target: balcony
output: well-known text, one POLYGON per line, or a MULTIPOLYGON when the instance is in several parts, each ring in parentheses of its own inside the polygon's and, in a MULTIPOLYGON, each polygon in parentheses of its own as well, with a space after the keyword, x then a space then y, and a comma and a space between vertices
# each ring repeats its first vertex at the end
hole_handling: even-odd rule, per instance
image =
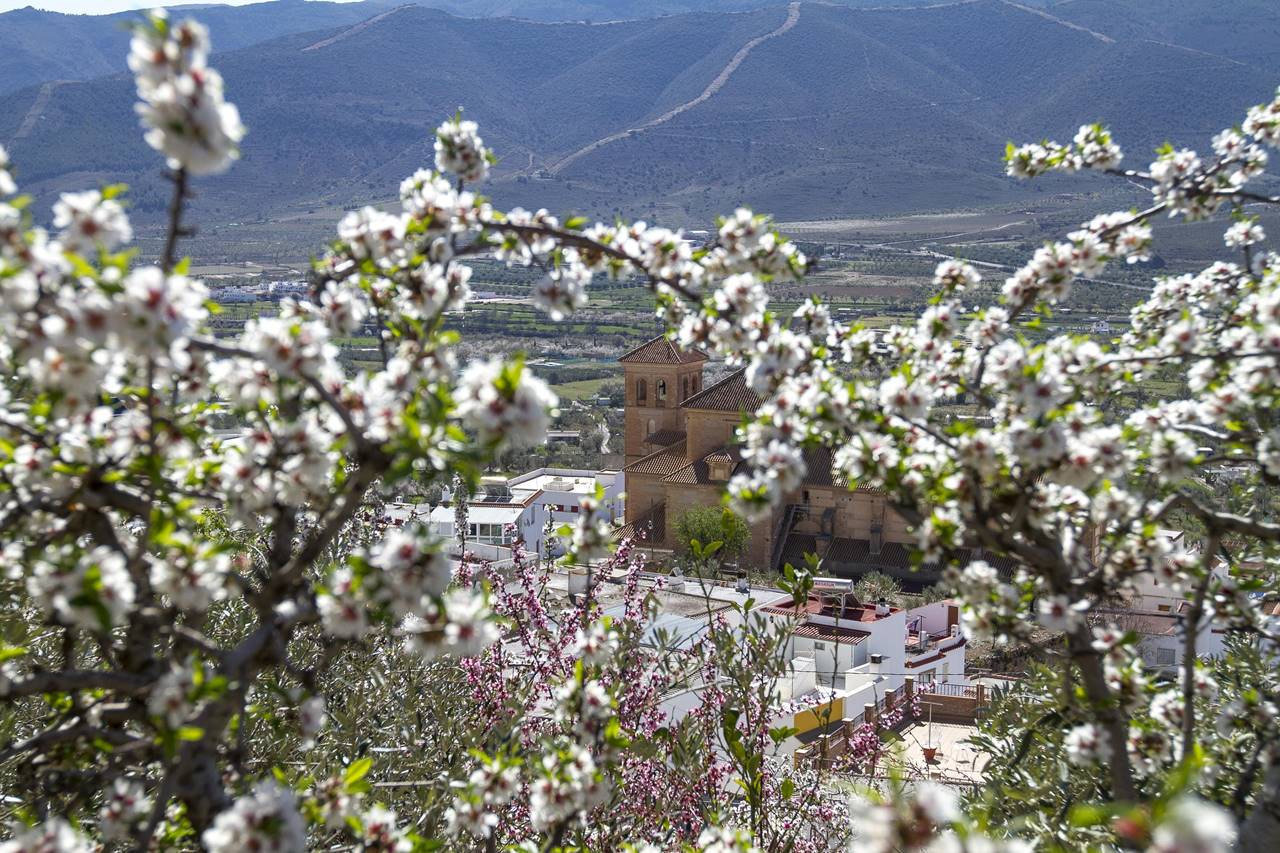
POLYGON ((929 654, 943 653, 964 644, 964 635, 958 631, 907 633, 905 650, 908 657, 929 654))

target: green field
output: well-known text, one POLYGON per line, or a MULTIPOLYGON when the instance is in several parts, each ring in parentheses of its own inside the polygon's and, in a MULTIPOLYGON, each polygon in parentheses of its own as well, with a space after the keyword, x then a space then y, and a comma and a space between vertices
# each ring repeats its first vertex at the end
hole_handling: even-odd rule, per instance
POLYGON ((568 382, 551 386, 557 395, 563 399, 572 400, 582 400, 590 398, 596 395, 604 384, 611 380, 607 378, 600 378, 568 382))

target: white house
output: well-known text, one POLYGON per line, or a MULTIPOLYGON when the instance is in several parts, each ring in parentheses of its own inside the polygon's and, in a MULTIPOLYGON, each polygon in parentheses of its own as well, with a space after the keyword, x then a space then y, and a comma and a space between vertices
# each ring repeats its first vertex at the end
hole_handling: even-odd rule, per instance
MULTIPOLYGON (((816 584, 803 608, 796 608, 788 597, 764 606, 761 611, 775 618, 798 621, 791 642, 792 680, 781 685, 784 698, 801 699, 812 692, 822 694, 824 706, 829 703, 832 722, 857 719, 868 706, 878 706, 890 691, 899 693, 909 677, 919 689, 937 683, 966 684, 965 651, 967 642, 960 626, 959 606, 953 601, 942 601, 907 610, 882 603, 861 602, 850 590, 847 581, 816 584)), ((795 727, 803 733, 819 721, 813 713, 797 715, 795 727)))
MULTIPOLYGON (((1101 616, 1124 630, 1133 630, 1139 635, 1138 650, 1147 667, 1171 670, 1182 666, 1185 653, 1185 640, 1193 593, 1173 588, 1162 577, 1150 572, 1134 577, 1132 589, 1127 596, 1124 609, 1110 609, 1099 612, 1101 616)), ((1196 657, 1217 657, 1225 652, 1226 628, 1214 616, 1211 602, 1206 602, 1205 611, 1197 626, 1196 657)), ((1202 544, 1190 541, 1183 531, 1163 529, 1158 532, 1176 554, 1199 554, 1202 544)), ((1218 560, 1213 567, 1216 574, 1225 574, 1226 565, 1218 560)))
MULTIPOLYGON (((944 601, 909 610, 882 604, 863 603, 849 592, 847 580, 816 585, 804 607, 796 608, 790 596, 778 589, 733 587, 692 579, 667 578, 668 587, 654 596, 658 606, 649 636, 656 642, 659 632, 678 647, 687 647, 706 633, 710 619, 721 620, 734 631, 742 625, 744 604, 749 611, 795 627, 786 651, 791 670, 778 684, 780 698, 792 708, 773 724, 794 726, 798 734, 779 746, 785 754, 799 747, 815 729, 860 719, 869 704, 879 708, 890 691, 900 696, 908 678, 925 690, 930 683, 968 684, 965 674, 965 638, 959 626, 959 605, 944 601)), ((665 697, 662 708, 677 720, 699 705, 707 687, 691 672, 691 681, 665 697)), ((602 606, 612 616, 621 605, 611 605, 607 588, 601 588, 602 606)), ((559 588, 559 572, 550 583, 559 588)))
MULTIPOLYGON (((509 558, 511 546, 518 538, 530 552, 557 556, 564 552, 557 539, 547 537, 547 530, 577 520, 583 499, 596 495, 597 487, 603 489, 605 509, 616 519, 622 516, 622 478, 618 472, 547 468, 541 468, 501 482, 486 483, 479 493, 468 500, 466 549, 485 559, 500 560, 509 558)), ((448 543, 456 542, 454 527, 456 514, 447 490, 441 504, 430 511, 427 519, 434 533, 448 543)))

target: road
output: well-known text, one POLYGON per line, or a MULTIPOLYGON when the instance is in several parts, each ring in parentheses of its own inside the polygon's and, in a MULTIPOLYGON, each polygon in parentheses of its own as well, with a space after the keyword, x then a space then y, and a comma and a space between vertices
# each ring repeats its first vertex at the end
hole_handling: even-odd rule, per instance
POLYGON ((14 135, 13 139, 22 139, 28 136, 34 128, 36 123, 42 115, 54 91, 58 86, 71 81, 61 80, 54 80, 42 84, 32 105, 14 135))
POLYGON ((308 52, 321 50, 358 33, 368 28, 394 14, 408 8, 413 8, 409 4, 393 8, 358 23, 329 38, 322 40, 303 48, 301 52, 308 52))
POLYGON ((789 5, 786 19, 778 28, 766 34, 752 38, 742 46, 699 96, 675 107, 658 117, 642 124, 615 133, 597 140, 570 154, 549 167, 548 172, 558 174, 576 161, 609 144, 658 126, 703 103, 720 91, 729 79, 750 53, 754 49, 764 42, 782 35, 792 29, 799 20, 801 3, 792 1, 789 5))

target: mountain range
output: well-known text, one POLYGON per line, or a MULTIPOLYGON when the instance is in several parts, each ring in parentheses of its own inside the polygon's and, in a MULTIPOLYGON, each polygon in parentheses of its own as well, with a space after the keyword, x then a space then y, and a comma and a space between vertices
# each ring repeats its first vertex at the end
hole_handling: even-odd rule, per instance
MULTIPOLYGON (((738 11, 747 0, 595 0, 591 2, 442 0, 465 17, 420 6, 285 2, 195 11, 210 26, 228 91, 249 128, 241 161, 226 175, 201 182, 200 214, 214 222, 298 219, 392 196, 400 178, 430 161, 431 128, 462 104, 503 160, 488 191, 499 204, 535 204, 598 215, 656 215, 669 222, 696 222, 744 202, 791 219, 1015 203, 1069 186, 1061 181, 1023 187, 1004 177, 999 159, 1006 141, 1068 136, 1083 121, 1106 120, 1139 164, 1165 139, 1203 147, 1214 131, 1238 122, 1248 106, 1270 97, 1280 79, 1280 3, 1234 0, 1212 6, 1193 0, 1076 0, 1048 5, 996 0, 898 5, 804 3, 738 11), (629 19, 608 23, 548 22, 485 16, 517 11, 526 18, 556 16, 629 19)), ((76 26, 54 25, 43 54, 64 58, 79 51, 94 69, 45 66, 15 91, 7 64, 0 77, 0 137, 18 166, 20 183, 46 206, 59 190, 125 179, 141 221, 159 216, 166 190, 156 157, 145 147, 132 112, 133 82, 119 69, 128 39, 85 26, 105 19, 75 18, 76 26)), ((46 15, 25 10, 0 16, 0 57, 15 21, 46 15)))
MULTIPOLYGON (((767 0, 360 0, 356 2, 329 2, 325 0, 273 0, 246 6, 194 5, 172 7, 173 17, 196 16, 217 34, 215 49, 222 51, 236 50, 289 34, 349 26, 401 5, 421 5, 464 17, 505 17, 544 22, 596 22, 642 19, 700 11, 724 12, 749 10, 772 4, 767 0)), ((53 80, 84 80, 125 70, 130 23, 139 17, 137 11, 100 15, 72 15, 27 7, 0 14, 0 94, 53 80)), ((884 0, 836 0, 845 6, 880 6, 884 0)), ((895 6, 928 5, 936 0, 896 0, 895 6)), ((1025 0, 1030 5, 1042 5, 1046 0, 1025 0)))

